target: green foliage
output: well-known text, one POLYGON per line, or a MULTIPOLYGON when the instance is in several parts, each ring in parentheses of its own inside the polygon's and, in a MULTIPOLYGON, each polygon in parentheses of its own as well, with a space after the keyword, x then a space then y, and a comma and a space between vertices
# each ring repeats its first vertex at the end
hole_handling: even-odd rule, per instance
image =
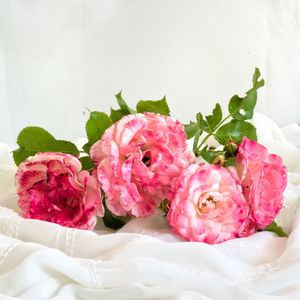
POLYGON ((211 162, 215 161, 217 157, 220 153, 219 152, 209 148, 205 148, 205 143, 209 137, 214 137, 218 143, 224 145, 224 149, 220 151, 225 153, 224 165, 235 165, 234 157, 236 152, 231 150, 232 147, 228 147, 228 143, 235 142, 237 147, 241 140, 245 136, 253 140, 257 140, 256 129, 251 123, 244 121, 252 118, 257 99, 257 90, 264 85, 264 80, 260 79, 260 71, 256 67, 252 79, 252 88, 248 91, 246 93, 245 97, 239 97, 238 95, 234 95, 230 100, 228 106, 229 115, 223 118, 223 115, 221 107, 219 103, 216 104, 211 115, 209 115, 204 118, 200 112, 196 114, 196 118, 197 122, 191 122, 187 125, 185 125, 185 129, 188 138, 194 137, 193 150, 196 156, 202 156, 206 161, 211 162), (204 132, 208 133, 202 138, 201 136, 204 132))
POLYGON ((220 144, 226 145, 227 144, 230 139, 238 144, 240 143, 243 137, 247 137, 252 140, 257 140, 256 129, 252 124, 245 121, 233 120, 230 121, 230 122, 220 127, 214 135, 217 140, 220 144))
POLYGON ((214 108, 212 114, 205 117, 205 121, 203 117, 203 116, 200 112, 196 114, 196 118, 197 122, 199 128, 206 132, 210 134, 212 134, 222 120, 222 111, 221 107, 219 103, 217 103, 214 108))
POLYGON ((198 147, 199 139, 200 137, 203 132, 204 131, 199 129, 195 135, 193 143, 193 151, 196 155, 196 156, 200 155, 196 152, 198 151, 198 147))
POLYGON ((288 236, 280 226, 274 221, 270 224, 270 225, 265 228, 264 231, 268 231, 272 232, 276 234, 280 237, 286 237, 288 236))
POLYGON ((138 113, 150 112, 168 116, 170 115, 170 111, 165 97, 164 97, 160 100, 142 100, 137 103, 136 109, 138 113))
POLYGON ((185 132, 187 136, 187 139, 190 139, 194 137, 199 130, 199 127, 197 123, 190 121, 190 124, 188 124, 184 125, 185 132))
POLYGON ((84 152, 89 153, 91 146, 96 142, 101 139, 102 136, 105 130, 112 125, 112 122, 110 118, 104 113, 95 111, 90 113, 90 116, 86 124, 86 132, 88 140, 88 143, 83 146, 84 152))
POLYGON ((196 114, 196 118, 199 129, 203 130, 201 131, 209 132, 209 127, 207 123, 208 122, 204 120, 203 116, 200 112, 196 114))
POLYGON ((207 126, 208 131, 207 132, 211 133, 215 132, 214 131, 220 123, 222 119, 222 111, 221 107, 219 103, 218 102, 213 110, 212 115, 210 115, 206 116, 206 120, 207 126))
POLYGON ((72 154, 78 156, 79 152, 76 146, 72 143, 68 141, 60 140, 56 140, 49 132, 44 129, 40 127, 30 126, 23 129, 19 134, 17 139, 17 143, 19 146, 18 150, 13 151, 13 155, 16 165, 18 165, 27 158, 39 152, 58 152, 72 154))
POLYGON ((252 82, 253 86, 252 89, 256 89, 256 90, 260 88, 261 87, 263 87, 265 83, 264 79, 259 80, 259 79, 261 75, 260 70, 256 67, 252 78, 252 82))
POLYGON ((118 121, 124 116, 128 114, 127 112, 122 110, 122 109, 115 110, 111 108, 110 117, 110 118, 112 121, 114 123, 118 121))
POLYGON ((223 157, 225 160, 225 151, 218 151, 205 148, 200 152, 200 153, 203 158, 204 159, 209 163, 211 164, 215 162, 218 158, 219 157, 223 157))
POLYGON ((135 110, 129 107, 125 101, 122 96, 122 91, 121 91, 115 95, 116 98, 119 106, 121 110, 127 114, 135 114, 136 112, 135 110))
MULTIPOLYGON (((121 228, 122 227, 129 221, 130 221, 131 217, 122 217, 116 216, 109 211, 107 207, 103 196, 103 203, 105 211, 103 219, 103 221, 106 227, 116 230, 121 228)), ((104 193, 102 190, 102 195, 104 195, 104 193)))
POLYGON ((228 109, 232 117, 237 120, 247 120, 252 118, 253 117, 253 113, 257 100, 257 94, 256 90, 250 90, 248 94, 243 98, 238 97, 240 96, 234 95, 229 102, 228 109))
POLYGON ((227 157, 229 158, 225 159, 225 161, 223 165, 225 167, 236 166, 236 161, 234 157, 227 157))
POLYGON ((93 169, 94 165, 94 163, 89 156, 83 156, 85 157, 81 157, 80 160, 82 165, 82 169, 90 171, 93 169))
POLYGON ((237 120, 247 120, 252 118, 253 116, 253 112, 257 102, 257 91, 260 87, 264 86, 264 81, 263 79, 259 80, 260 75, 261 75, 259 70, 260 69, 256 68, 255 69, 252 80, 252 87, 247 93, 246 91, 246 96, 242 98, 237 95, 234 95, 231 99, 229 103, 228 108, 229 112, 232 117, 233 118, 237 120))

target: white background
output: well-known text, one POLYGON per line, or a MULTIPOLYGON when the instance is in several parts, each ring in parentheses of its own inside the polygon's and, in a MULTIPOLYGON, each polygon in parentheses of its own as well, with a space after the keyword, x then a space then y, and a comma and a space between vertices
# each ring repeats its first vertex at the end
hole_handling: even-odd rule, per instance
POLYGON ((116 107, 114 94, 123 88, 124 98, 133 106, 138 99, 158 99, 166 95, 173 115, 185 123, 199 111, 207 114, 219 100, 224 107, 231 96, 236 93, 242 94, 250 87, 252 74, 255 66, 259 66, 266 81, 266 87, 260 92, 257 110, 270 116, 280 125, 300 121, 300 1, 258 0, 254 1, 228 0, 224 1, 182 0, 50 0, 0 0, 0 141, 13 145, 19 131, 27 125, 38 125, 47 129, 58 138, 71 139, 84 135, 84 125, 88 116, 86 109, 109 111, 111 106, 116 107))

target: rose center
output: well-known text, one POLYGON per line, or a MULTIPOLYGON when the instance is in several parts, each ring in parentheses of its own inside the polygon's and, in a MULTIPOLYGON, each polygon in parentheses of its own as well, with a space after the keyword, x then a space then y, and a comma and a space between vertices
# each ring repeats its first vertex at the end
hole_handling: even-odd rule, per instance
POLYGON ((142 161, 148 168, 151 164, 151 153, 152 152, 148 151, 144 153, 142 160, 142 161))
POLYGON ((218 195, 207 194, 205 193, 200 196, 198 201, 195 207, 198 214, 208 214, 208 213, 216 208, 218 200, 218 195))

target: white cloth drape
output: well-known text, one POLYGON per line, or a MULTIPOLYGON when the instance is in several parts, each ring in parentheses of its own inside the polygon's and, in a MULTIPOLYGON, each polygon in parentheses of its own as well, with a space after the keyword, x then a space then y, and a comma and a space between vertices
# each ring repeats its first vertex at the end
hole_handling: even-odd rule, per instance
POLYGON ((15 168, 12 163, 8 147, 2 144, 0 148, 0 287, 1 299, 117 299, 214 299, 231 300, 236 299, 299 300, 300 294, 300 149, 294 146, 289 140, 296 144, 300 142, 300 129, 295 124, 279 130, 275 123, 261 115, 256 115, 254 121, 259 133, 260 141, 277 153, 282 155, 289 169, 289 182, 285 195, 284 206, 277 220, 290 234, 288 238, 280 238, 269 232, 260 232, 246 238, 232 240, 213 246, 201 243, 184 242, 178 237, 171 234, 166 223, 166 219, 159 214, 147 219, 134 219, 116 233, 106 229, 100 224, 94 232, 65 228, 55 224, 34 220, 23 219, 19 217, 16 203, 17 199, 14 186, 14 178, 15 168))

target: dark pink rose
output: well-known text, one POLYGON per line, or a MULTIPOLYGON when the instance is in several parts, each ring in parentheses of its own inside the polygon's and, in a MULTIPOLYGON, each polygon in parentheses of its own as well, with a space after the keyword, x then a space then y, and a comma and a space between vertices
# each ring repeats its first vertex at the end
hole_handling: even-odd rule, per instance
POLYGON ((22 211, 23 217, 42 220, 57 223, 64 226, 82 229, 93 229, 97 220, 96 216, 103 216, 104 212, 101 200, 100 190, 97 183, 97 180, 86 171, 81 170, 82 167, 80 161, 72 155, 59 153, 39 153, 34 156, 30 157, 19 165, 16 176, 16 185, 19 198, 18 204, 22 211))

